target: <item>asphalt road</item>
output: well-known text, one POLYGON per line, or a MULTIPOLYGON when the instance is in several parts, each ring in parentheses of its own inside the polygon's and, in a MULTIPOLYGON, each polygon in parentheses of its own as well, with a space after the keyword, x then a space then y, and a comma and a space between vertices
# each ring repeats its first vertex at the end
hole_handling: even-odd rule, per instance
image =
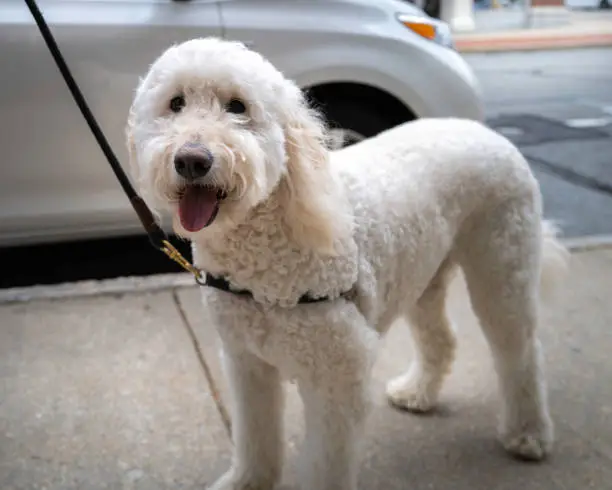
POLYGON ((474 54, 466 57, 481 81, 487 109, 488 123, 514 141, 528 158, 542 187, 545 215, 559 222, 566 236, 574 236, 612 234, 612 48, 556 51, 490 54, 474 54))
MULTIPOLYGON (((489 124, 512 139, 529 159, 540 182, 544 197, 545 215, 559 221, 567 236, 612 234, 612 49, 578 50, 516 53, 474 54, 466 57, 481 80, 487 107, 489 124)), ((178 267, 148 245, 146 236, 125 239, 60 245, 32 247, 0 251, 3 264, 20 264, 20 273, 0 275, 0 287, 22 286, 88 279, 178 271, 178 267)), ((189 257, 189 247, 183 242, 178 246, 189 257)))

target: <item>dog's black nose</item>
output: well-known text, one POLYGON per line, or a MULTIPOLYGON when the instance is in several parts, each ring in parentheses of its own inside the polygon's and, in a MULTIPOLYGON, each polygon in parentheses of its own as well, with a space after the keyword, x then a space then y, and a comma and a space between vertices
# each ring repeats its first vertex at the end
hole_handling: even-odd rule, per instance
POLYGON ((206 175, 211 169, 213 162, 213 155, 207 148, 202 145, 188 143, 181 147, 177 152, 174 158, 174 164, 176 172, 188 181, 193 181, 206 175))

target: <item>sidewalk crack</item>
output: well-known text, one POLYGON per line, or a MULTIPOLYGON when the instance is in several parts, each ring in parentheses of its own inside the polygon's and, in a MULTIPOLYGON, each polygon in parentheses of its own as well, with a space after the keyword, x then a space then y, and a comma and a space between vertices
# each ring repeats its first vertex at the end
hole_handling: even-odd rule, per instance
POLYGON ((231 421, 228 411, 222 399, 218 388, 211 371, 204 357, 200 343, 194 330, 186 315, 185 310, 180 300, 176 289, 172 289, 172 297, 178 311, 183 324, 189 336, 197 358, 208 385, 210 391, 223 424, 231 441, 231 434, 232 430, 231 421))

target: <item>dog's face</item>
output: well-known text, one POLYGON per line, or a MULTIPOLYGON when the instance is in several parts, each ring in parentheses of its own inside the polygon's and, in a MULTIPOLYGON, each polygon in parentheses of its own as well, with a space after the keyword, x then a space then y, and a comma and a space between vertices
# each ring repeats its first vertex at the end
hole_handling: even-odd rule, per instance
POLYGON ((321 124, 306 104, 300 89, 258 54, 237 43, 208 38, 194 40, 169 48, 154 63, 138 87, 128 120, 127 132, 132 170, 143 196, 154 209, 172 213, 174 229, 180 235, 197 240, 199 234, 223 232, 245 220, 250 209, 267 199, 276 188, 284 198, 288 214, 286 222, 295 236, 311 242, 314 247, 329 247, 333 239, 332 223, 325 218, 335 204, 327 201, 327 157, 321 124))

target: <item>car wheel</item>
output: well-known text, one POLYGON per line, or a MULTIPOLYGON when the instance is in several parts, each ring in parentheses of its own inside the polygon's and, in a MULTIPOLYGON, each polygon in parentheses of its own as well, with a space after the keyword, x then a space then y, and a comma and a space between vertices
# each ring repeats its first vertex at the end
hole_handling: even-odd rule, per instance
POLYGON ((352 100, 335 100, 325 104, 322 110, 329 128, 330 142, 331 149, 335 150, 346 147, 373 136, 398 124, 372 106, 360 105, 359 102, 352 100))
POLYGON ((600 0, 599 7, 602 9, 610 9, 612 6, 612 5, 610 2, 610 0, 600 0))
POLYGON ((438 19, 440 19, 440 1, 438 0, 426 0, 425 3, 423 10, 431 17, 438 19))

